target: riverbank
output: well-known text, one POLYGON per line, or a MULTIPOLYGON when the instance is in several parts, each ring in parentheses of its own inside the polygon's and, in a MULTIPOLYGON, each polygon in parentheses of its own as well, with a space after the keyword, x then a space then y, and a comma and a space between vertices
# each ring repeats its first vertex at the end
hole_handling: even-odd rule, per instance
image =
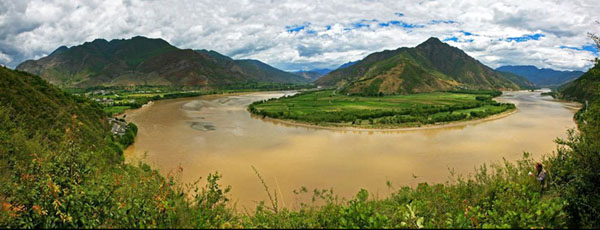
POLYGON ((98 103, 102 108, 104 112, 113 117, 120 116, 128 109, 134 109, 139 108, 151 101, 202 96, 204 95, 221 94, 236 92, 254 92, 269 91, 292 90, 315 90, 314 86, 304 85, 276 85, 265 88, 237 88, 209 89, 189 87, 167 86, 134 86, 128 87, 124 86, 102 87, 96 87, 84 89, 64 89, 71 94, 88 98, 98 103))
MULTIPOLYGON (((111 115, 111 117, 118 117, 124 115, 129 111, 140 109, 150 106, 157 101, 158 101, 181 99, 198 97, 221 96, 225 96, 242 95, 256 93, 282 92, 280 91, 282 90, 260 91, 241 90, 239 91, 231 91, 211 93, 189 96, 185 96, 166 98, 162 98, 151 101, 149 101, 144 104, 140 105, 140 107, 135 108, 131 108, 125 109, 121 112, 120 113, 111 115)), ((310 89, 290 90, 293 91, 298 92, 315 90, 317 88, 312 88, 314 89, 310 89)))

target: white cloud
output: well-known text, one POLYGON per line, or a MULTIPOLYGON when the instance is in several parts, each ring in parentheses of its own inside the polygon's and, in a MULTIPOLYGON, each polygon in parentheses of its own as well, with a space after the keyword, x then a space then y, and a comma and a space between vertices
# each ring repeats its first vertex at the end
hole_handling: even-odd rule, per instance
POLYGON ((0 63, 10 63, 12 60, 9 56, 5 54, 0 52, 0 63))
POLYGON ((0 63, 15 66, 26 59, 37 58, 48 54, 61 45, 73 46, 98 38, 110 39, 131 37, 137 35, 162 38, 180 48, 211 49, 238 58, 254 58, 287 70, 307 68, 332 68, 346 62, 360 59, 373 52, 405 46, 415 46, 433 35, 442 39, 456 37, 457 41, 448 41, 451 45, 459 47, 482 62, 492 67, 508 64, 526 64, 559 69, 587 69, 595 55, 588 51, 560 48, 565 46, 579 48, 592 43, 585 33, 590 32, 600 33, 600 25, 593 22, 599 19, 600 5, 594 0, 561 1, 535 0, 529 1, 515 0, 497 1, 493 0, 473 1, 466 0, 446 1, 398 1, 394 0, 372 1, 355 0, 349 1, 239 1, 205 0, 201 1, 95 0, 86 1, 70 0, 32 0, 26 1, 0 0, 0 63), (544 34, 539 39, 522 42, 507 42, 505 38, 544 34), (305 25, 305 29, 289 33, 285 26, 305 25), (415 28, 403 28, 400 23, 407 25, 422 25, 415 28), (352 27, 357 23, 369 24, 359 28, 352 27), (386 28, 378 23, 391 23, 386 28), (465 35, 462 31, 469 32, 473 35, 465 35), (402 13, 401 18, 395 13, 402 13))

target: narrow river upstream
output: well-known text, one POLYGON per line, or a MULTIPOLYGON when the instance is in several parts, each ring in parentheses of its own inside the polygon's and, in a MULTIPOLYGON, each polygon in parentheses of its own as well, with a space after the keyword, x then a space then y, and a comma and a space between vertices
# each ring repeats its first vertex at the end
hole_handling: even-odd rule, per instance
POLYGON ((217 171, 223 176, 221 184, 232 186, 231 197, 238 207, 252 208, 259 201, 268 199, 263 187, 251 166, 258 170, 271 189, 276 189, 281 194, 280 203, 289 208, 297 207, 300 201, 307 201, 307 196, 295 196, 293 190, 304 186, 310 190, 333 188, 334 192, 343 197, 353 197, 362 187, 383 198, 391 192, 385 182, 390 181, 395 187, 406 185, 413 186, 421 182, 436 183, 448 181, 451 169, 463 176, 474 172, 477 166, 500 161, 504 158, 511 161, 521 159, 524 151, 529 152, 537 159, 555 150, 556 144, 552 141, 558 137, 565 137, 567 129, 574 128, 575 124, 572 118, 579 106, 575 103, 560 102, 536 92, 507 92, 495 100, 517 104, 517 111, 511 115, 498 119, 455 126, 430 129, 395 131, 384 131, 370 130, 363 131, 323 129, 290 125, 254 118, 246 110, 246 106, 255 101, 289 94, 294 92, 266 92, 229 95, 217 95, 159 101, 140 109, 127 111, 126 119, 137 124, 139 131, 134 145, 127 149, 125 155, 128 162, 142 160, 166 175, 180 166, 184 169, 181 175, 182 182, 193 182, 202 176, 204 182, 207 175, 217 171))

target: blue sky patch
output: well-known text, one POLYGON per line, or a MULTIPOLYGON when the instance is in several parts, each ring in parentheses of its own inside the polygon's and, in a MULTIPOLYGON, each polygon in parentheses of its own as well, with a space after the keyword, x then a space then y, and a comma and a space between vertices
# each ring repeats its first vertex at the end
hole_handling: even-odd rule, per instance
POLYGON ((473 36, 474 34, 470 32, 464 31, 460 30, 462 31, 458 31, 460 32, 464 35, 467 36, 473 36))
POLYGON ((311 24, 307 22, 302 25, 295 25, 287 26, 285 27, 287 31, 287 32, 291 33, 298 32, 305 29, 311 24))
POLYGON ((393 21, 384 22, 380 22, 378 25, 382 27, 388 27, 393 25, 395 26, 399 26, 406 29, 419 28, 423 28, 424 26, 425 25, 412 24, 401 21, 395 20, 391 20, 393 21))
POLYGON ((458 40, 458 38, 454 36, 452 37, 446 38, 443 40, 444 42, 451 41, 457 42, 458 40))
POLYGON ((371 27, 371 23, 375 23, 379 21, 375 19, 368 20, 366 19, 363 19, 357 22, 352 23, 350 28, 345 28, 344 30, 348 31, 349 30, 364 28, 364 27, 369 28, 371 27))
POLYGON ((528 35, 524 35, 520 37, 509 37, 505 39, 505 40, 509 42, 513 41, 518 42, 525 42, 531 40, 538 40, 542 37, 546 37, 545 36, 544 34, 541 34, 537 33, 539 34, 528 35))
POLYGON ((366 27, 370 27, 370 24, 368 24, 361 22, 356 22, 358 23, 354 23, 353 22, 352 27, 356 29, 366 27))
POLYGON ((561 49, 569 49, 581 51, 586 51, 591 52, 597 55, 600 53, 595 45, 585 45, 580 48, 579 47, 565 46, 560 46, 561 49))
POLYGON ((451 36, 453 37, 449 37, 442 40, 445 42, 451 41, 455 42, 459 42, 464 43, 465 42, 470 42, 468 43, 475 41, 472 39, 460 39, 460 42, 459 39, 459 38, 455 36, 451 36))
POLYGON ((403 17, 405 15, 402 13, 398 12, 393 14, 395 14, 395 15, 399 17, 403 17))
POLYGON ((432 24, 453 24, 457 22, 453 20, 452 20, 433 20, 429 23, 432 24))

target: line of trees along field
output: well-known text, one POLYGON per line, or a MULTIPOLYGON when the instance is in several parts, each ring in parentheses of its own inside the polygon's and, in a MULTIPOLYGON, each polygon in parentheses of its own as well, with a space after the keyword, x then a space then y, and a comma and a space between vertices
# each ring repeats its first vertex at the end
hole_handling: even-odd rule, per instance
MULTIPOLYGON (((227 196, 231 188, 219 185, 220 174, 207 175, 205 186, 180 184, 176 173, 163 176, 146 164, 132 165, 124 163, 121 151, 114 147, 117 140, 109 131, 105 114, 96 103, 85 98, 72 96, 50 85, 38 77, 0 67, 0 227, 7 228, 567 228, 599 228, 600 192, 600 103, 597 97, 578 98, 590 104, 576 115, 580 132, 569 132, 568 138, 556 141, 560 144, 555 154, 548 155, 543 161, 548 176, 544 186, 527 174, 535 171, 534 162, 526 153, 523 160, 480 167, 473 176, 465 177, 456 176, 445 184, 420 184, 415 187, 389 187, 393 192, 386 198, 376 197, 362 189, 354 198, 342 199, 336 196, 334 191, 302 188, 294 192, 312 196, 317 203, 305 203, 297 210, 282 208, 272 190, 265 184, 268 199, 254 209, 241 212, 233 207, 227 196)), ((598 73, 600 65, 595 65, 592 74, 598 73)), ((588 79, 600 79, 599 75, 588 79)))

